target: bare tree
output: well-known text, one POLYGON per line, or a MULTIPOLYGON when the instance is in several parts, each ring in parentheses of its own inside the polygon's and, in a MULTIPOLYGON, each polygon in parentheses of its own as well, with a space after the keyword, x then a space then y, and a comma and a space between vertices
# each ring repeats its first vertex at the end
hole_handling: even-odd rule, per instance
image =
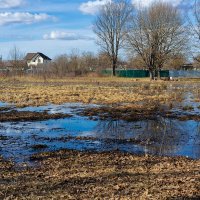
MULTIPOLYGON (((192 27, 196 37, 197 41, 197 48, 200 48, 200 0, 196 0, 194 6, 193 13, 195 22, 194 23, 192 27)), ((194 60, 200 63, 200 61, 199 56, 198 56, 194 58, 194 60)))
POLYGON ((193 63, 194 68, 200 70, 200 55, 198 55, 194 58, 193 63))
POLYGON ((135 14, 129 25, 129 31, 126 38, 127 40, 127 49, 133 53, 133 54, 140 55, 150 73, 150 78, 153 79, 157 76, 160 77, 160 71, 164 64, 171 56, 176 55, 182 52, 185 48, 187 39, 184 24, 179 13, 177 9, 170 4, 162 2, 157 2, 152 4, 147 8, 139 9, 135 14))
POLYGON ((182 54, 176 54, 178 55, 174 55, 166 61, 163 67, 164 68, 169 70, 170 69, 175 70, 179 70, 183 68, 181 67, 189 61, 187 60, 186 55, 182 54))
POLYGON ((194 6, 194 15, 196 23, 194 29, 195 32, 198 38, 198 39, 200 43, 200 1, 198 0, 196 0, 194 6))
POLYGON ((66 55, 61 55, 55 58, 55 59, 52 66, 53 70, 55 75, 59 77, 63 77, 64 76, 70 72, 69 65, 69 60, 68 55, 64 54, 66 55))
POLYGON ((112 64, 113 74, 115 76, 115 72, 118 59, 119 50, 123 47, 125 36, 127 32, 127 23, 133 11, 133 7, 131 3, 127 0, 117 0, 115 1, 111 1, 102 7, 99 12, 93 25, 94 25, 94 32, 97 36, 98 40, 97 39, 97 44, 99 44, 104 53, 105 51, 109 57, 112 64))
POLYGON ((145 67, 146 69, 145 64, 143 60, 140 55, 136 54, 138 55, 133 55, 128 58, 128 68, 133 69, 145 69, 145 67))
POLYGON ((105 52, 100 52, 98 55, 98 70, 99 72, 103 69, 109 68, 111 65, 111 61, 107 53, 105 52))
POLYGON ((89 52, 83 52, 82 55, 82 68, 86 70, 84 71, 95 71, 97 68, 98 63, 97 58, 93 53, 89 52))
POLYGON ((9 54, 9 58, 10 62, 12 65, 13 70, 21 72, 19 71, 22 71, 26 66, 26 62, 22 59, 24 58, 24 54, 21 52, 17 46, 12 46, 14 47, 10 50, 9 54))

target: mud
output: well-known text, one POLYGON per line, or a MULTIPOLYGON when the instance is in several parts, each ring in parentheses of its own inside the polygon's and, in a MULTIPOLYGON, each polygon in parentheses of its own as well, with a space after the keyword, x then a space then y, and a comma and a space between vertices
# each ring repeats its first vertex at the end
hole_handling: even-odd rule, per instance
POLYGON ((27 167, 22 170, 16 170, 11 166, 0 160, 0 165, 4 170, 0 175, 0 199, 134 199, 199 199, 200 195, 200 170, 200 160, 187 159, 182 157, 174 158, 167 157, 141 156, 115 151, 103 153, 83 152, 64 150, 55 152, 38 154, 33 156, 35 160, 39 160, 40 164, 37 168, 31 168, 27 167))
POLYGON ((106 106, 102 106, 104 107, 91 108, 87 108, 79 113, 80 115, 90 117, 90 119, 94 119, 97 117, 101 120, 106 120, 110 119, 115 120, 122 120, 132 122, 136 121, 149 120, 155 120, 159 117, 169 118, 174 119, 178 119, 182 121, 192 120, 196 121, 200 121, 200 115, 196 114, 189 114, 177 113, 170 110, 161 109, 161 108, 157 106, 148 107, 126 107, 118 106, 120 107, 113 106, 115 107, 106 106))
POLYGON ((32 145, 31 148, 35 150, 42 149, 47 149, 49 147, 47 145, 43 144, 38 144, 36 145, 32 145))
POLYGON ((59 113, 53 114, 51 114, 46 111, 42 112, 38 112, 24 111, 10 110, 12 111, 4 112, 0 112, 0 122, 13 122, 30 121, 41 121, 51 119, 58 119, 70 117, 72 116, 68 114, 59 113))

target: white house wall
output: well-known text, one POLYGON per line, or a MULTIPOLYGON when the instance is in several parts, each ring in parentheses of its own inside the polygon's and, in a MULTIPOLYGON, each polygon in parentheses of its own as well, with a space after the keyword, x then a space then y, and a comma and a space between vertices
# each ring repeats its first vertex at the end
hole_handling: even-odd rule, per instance
POLYGON ((41 64, 47 64, 51 61, 47 60, 44 59, 44 58, 39 55, 40 56, 36 55, 38 56, 33 57, 31 61, 27 61, 27 65, 30 66, 37 66, 41 64))

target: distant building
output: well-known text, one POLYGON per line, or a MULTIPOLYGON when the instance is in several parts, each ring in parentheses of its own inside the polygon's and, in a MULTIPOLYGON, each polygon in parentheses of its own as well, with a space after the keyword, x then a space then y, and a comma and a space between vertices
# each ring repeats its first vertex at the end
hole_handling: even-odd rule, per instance
POLYGON ((185 64, 180 67, 180 70, 195 70, 195 68, 192 63, 187 63, 189 64, 185 64))
POLYGON ((42 53, 38 52, 36 53, 29 53, 25 56, 24 60, 27 62, 27 66, 30 67, 36 67, 40 65, 47 64, 52 61, 51 60, 48 56, 47 56, 42 53))

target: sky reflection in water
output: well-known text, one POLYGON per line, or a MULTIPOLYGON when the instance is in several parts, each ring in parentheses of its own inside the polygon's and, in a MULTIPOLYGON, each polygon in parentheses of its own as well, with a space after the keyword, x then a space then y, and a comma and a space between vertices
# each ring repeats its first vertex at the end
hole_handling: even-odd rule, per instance
MULTIPOLYGON (((43 151, 57 150, 63 148, 81 150, 106 151, 117 150, 128 152, 141 154, 145 152, 151 154, 157 155, 182 156, 187 156, 193 158, 200 158, 200 126, 199 122, 193 121, 182 121, 167 119, 161 117, 156 120, 134 122, 114 121, 89 120, 87 117, 81 117, 75 114, 79 110, 89 106, 82 104, 65 104, 58 106, 49 105, 35 108, 31 107, 18 109, 22 111, 41 111, 48 110, 49 113, 55 113, 59 112, 68 113, 74 113, 73 117, 64 119, 32 122, 12 122, 0 123, 0 154, 6 157, 10 157, 17 161, 24 161, 28 160, 31 154, 43 151), (30 147, 37 144, 44 144, 49 145, 47 149, 36 150, 30 147), (129 141, 132 139, 139 141, 140 144, 129 141), (84 139, 79 140, 75 137, 84 137, 84 139), (6 138, 1 139, 1 136, 6 136, 6 138)), ((93 107, 97 105, 89 105, 93 107)))

